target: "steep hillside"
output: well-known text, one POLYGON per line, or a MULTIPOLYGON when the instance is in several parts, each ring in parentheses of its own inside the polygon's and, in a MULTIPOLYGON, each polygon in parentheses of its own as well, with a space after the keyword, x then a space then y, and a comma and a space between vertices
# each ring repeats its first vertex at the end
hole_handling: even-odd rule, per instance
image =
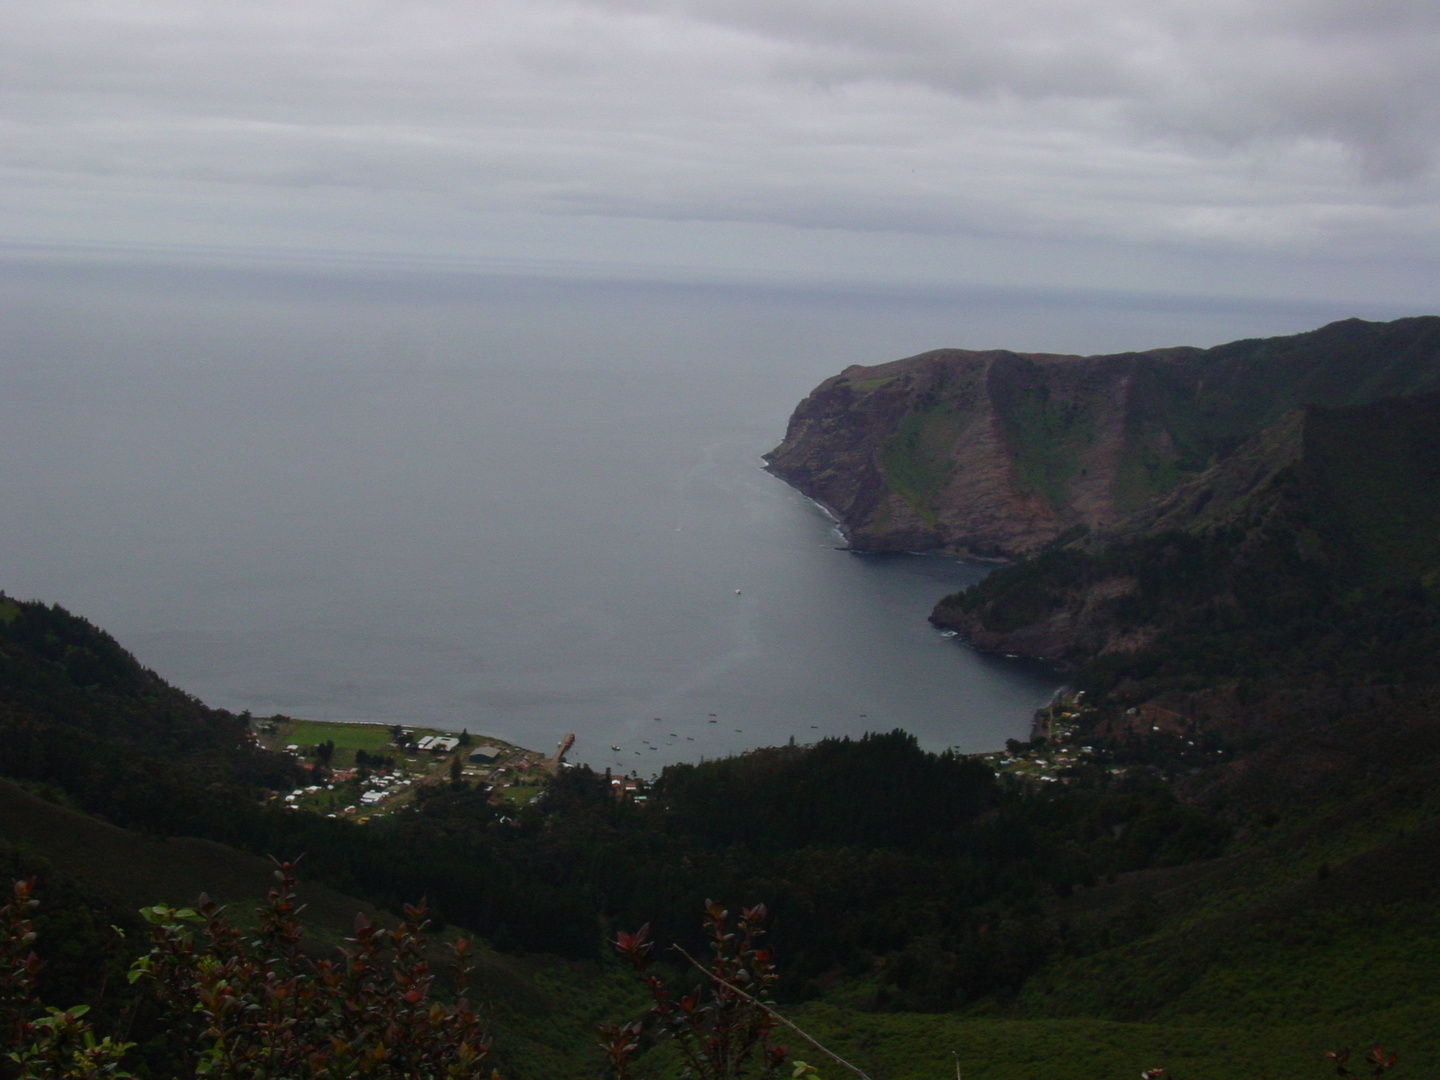
POLYGON ((145 669, 109 635, 58 606, 17 601, 0 594, 0 774, 55 786, 69 792, 79 809, 104 815, 119 824, 162 835, 205 835, 228 840, 238 822, 233 803, 252 803, 267 789, 293 786, 298 774, 293 759, 263 751, 249 738, 246 721, 222 710, 212 709, 145 669))
POLYGON ((766 456, 772 471, 837 514, 854 548, 868 550, 940 549, 979 555, 1021 556, 1038 550, 1071 527, 1106 528, 1216 463, 1288 412, 1302 405, 1345 406, 1440 389, 1440 317, 1424 317, 1379 324, 1350 319, 1302 335, 1235 342, 1207 350, 1181 348, 1093 357, 941 350, 873 367, 854 366, 821 384, 795 411, 782 444, 766 456))
MULTIPOLYGON (((1349 603, 1372 609, 1388 589, 1410 582, 1433 582, 1440 567, 1440 395, 1432 394, 1337 410, 1311 406, 1286 415, 1221 462, 1111 527, 1051 547, 1030 559, 997 572, 974 588, 940 601, 931 620, 957 630, 984 649, 1077 662, 1166 648, 1166 640, 1204 637, 1203 626, 1228 625, 1231 643, 1259 633, 1275 639, 1286 626, 1305 638, 1321 614, 1349 603)), ((1357 627, 1367 619, 1353 611, 1346 618, 1357 627)), ((1375 656, 1375 671, 1395 666, 1375 656)), ((1337 672, 1355 664, 1337 661, 1337 672)))

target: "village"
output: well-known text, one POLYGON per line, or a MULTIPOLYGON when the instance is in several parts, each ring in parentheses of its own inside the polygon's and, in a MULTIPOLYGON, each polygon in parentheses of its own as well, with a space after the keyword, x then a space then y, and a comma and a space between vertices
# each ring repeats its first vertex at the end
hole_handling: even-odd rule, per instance
POLYGON ((281 806, 365 823, 388 814, 412 801, 425 785, 457 784, 482 785, 495 805, 512 810, 537 800, 547 778, 564 765, 564 755, 573 743, 573 735, 567 736, 550 756, 497 738, 400 725, 306 720, 280 715, 250 719, 251 738, 261 747, 293 756, 311 781, 292 790, 272 793, 272 801, 281 806))
MULTIPOLYGON (((366 823, 406 806, 423 786, 457 783, 483 786, 495 806, 512 811, 538 800, 548 778, 561 768, 575 737, 568 734, 550 756, 494 737, 399 725, 307 720, 278 715, 251 719, 251 736, 259 746, 294 756, 311 781, 288 792, 275 792, 271 799, 278 805, 366 823)), ((1064 693, 1037 714, 1030 742, 1009 741, 1006 750, 976 755, 1000 775, 1022 783, 1067 784, 1080 766, 1096 763, 1092 747, 1077 742, 1086 710, 1082 693, 1064 693)), ((646 783, 635 777, 617 776, 611 782, 616 798, 646 802, 646 783)), ((1124 772, 1123 767, 1111 766, 1110 772, 1124 772)))
MULTIPOLYGON (((1050 784, 1070 783, 1076 769, 1095 760, 1093 747, 1077 743, 1082 719, 1089 710, 1082 692, 1062 692, 1046 707, 1037 712, 1031 739, 1027 744, 1009 739, 1006 750, 976 755, 992 767, 997 774, 1023 782, 1050 784)), ((1122 775, 1128 770, 1121 766, 1110 766, 1111 774, 1122 775)))

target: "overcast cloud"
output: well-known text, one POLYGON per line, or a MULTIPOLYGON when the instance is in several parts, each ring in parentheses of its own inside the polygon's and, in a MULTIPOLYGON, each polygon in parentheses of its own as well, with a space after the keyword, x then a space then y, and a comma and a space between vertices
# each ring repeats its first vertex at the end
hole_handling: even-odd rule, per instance
POLYGON ((869 274, 908 260, 919 276, 947 266, 971 280, 1023 281, 1035 262, 1074 252, 1068 273, 1103 285, 1214 289, 1236 284, 1240 265, 1307 266, 1307 288, 1344 289, 1382 265, 1425 276, 1436 267, 1440 104, 1440 5, 1431 0, 844 0, 345 0, 29 0, 0 4, 0 236, 11 242, 136 243, 350 249, 418 256, 554 260, 869 274))

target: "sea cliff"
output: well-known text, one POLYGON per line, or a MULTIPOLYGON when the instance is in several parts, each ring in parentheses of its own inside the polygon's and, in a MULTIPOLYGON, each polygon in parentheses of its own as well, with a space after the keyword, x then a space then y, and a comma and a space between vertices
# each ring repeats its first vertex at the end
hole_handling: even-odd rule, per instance
POLYGON ((1350 319, 1301 335, 1239 341, 1209 349, 1170 348, 1100 357, 943 349, 875 366, 852 366, 819 385, 793 413, 783 442, 765 457, 770 470, 836 514, 852 547, 861 550, 942 550, 964 555, 1013 558, 1035 553, 1065 534, 1108 530, 1227 459, 1291 411, 1307 405, 1348 406, 1440 389, 1440 317, 1421 317, 1380 324, 1350 319))

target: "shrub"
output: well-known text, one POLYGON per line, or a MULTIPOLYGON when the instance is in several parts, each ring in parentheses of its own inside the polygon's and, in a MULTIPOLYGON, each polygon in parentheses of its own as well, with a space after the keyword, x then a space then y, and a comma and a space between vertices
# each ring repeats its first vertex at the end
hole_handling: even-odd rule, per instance
MULTIPOLYGON (((405 918, 393 931, 373 926, 362 914, 356 917, 354 933, 336 960, 312 960, 303 953, 293 865, 276 863, 276 883, 259 911, 259 929, 250 935, 229 924, 223 909, 203 895, 195 908, 149 907, 140 912, 150 925, 150 949, 131 966, 130 982, 150 988, 159 1004, 176 1076, 220 1080, 401 1080, 499 1080, 487 1067, 491 1047, 465 994, 471 947, 464 939, 454 943, 456 998, 451 1005, 432 998, 434 979, 425 957, 425 906, 405 906, 405 918)), ((41 1009, 34 988, 40 963, 29 947, 36 937, 27 914, 35 907, 33 880, 16 883, 12 901, 0 911, 0 1019, 10 1046, 7 1073, 22 1080, 90 1080, 129 1077, 118 1068, 132 1044, 96 1036, 84 1019, 84 1008, 41 1009)))

